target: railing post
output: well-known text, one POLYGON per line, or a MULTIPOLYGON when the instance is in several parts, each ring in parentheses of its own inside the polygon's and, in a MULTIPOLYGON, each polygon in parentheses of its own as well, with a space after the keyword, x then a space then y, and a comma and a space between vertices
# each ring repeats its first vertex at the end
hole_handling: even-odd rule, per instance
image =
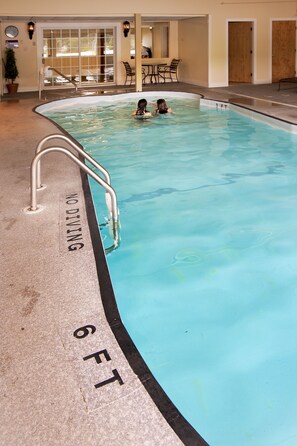
POLYGON ((111 215, 114 227, 114 230, 118 224, 118 211, 116 194, 113 188, 92 170, 81 161, 71 152, 68 149, 60 147, 50 147, 44 149, 37 154, 35 156, 31 164, 31 203, 30 207, 26 209, 27 213, 28 211, 35 212, 38 210, 37 201, 37 166, 43 156, 47 154, 52 152, 56 152, 63 153, 75 162, 78 166, 92 177, 96 181, 107 191, 111 198, 111 215))
POLYGON ((61 72, 55 68, 53 67, 48 67, 48 70, 54 71, 65 79, 75 87, 75 91, 77 92, 78 88, 77 83, 67 76, 65 75, 61 72))
MULTIPOLYGON (((107 170, 105 169, 98 163, 86 152, 69 138, 62 134, 52 134, 42 139, 37 146, 35 153, 39 153, 42 149, 45 143, 53 139, 61 139, 65 141, 80 154, 98 169, 104 176, 106 183, 111 184, 110 176, 107 170)), ((41 171, 40 160, 37 165, 37 189, 41 189, 46 186, 41 184, 41 171)))

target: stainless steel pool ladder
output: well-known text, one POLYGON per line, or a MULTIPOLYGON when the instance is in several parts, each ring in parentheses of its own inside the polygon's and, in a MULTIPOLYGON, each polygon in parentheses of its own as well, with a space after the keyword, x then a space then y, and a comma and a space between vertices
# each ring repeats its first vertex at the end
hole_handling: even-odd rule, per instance
MULTIPOLYGON (((111 182, 110 175, 106 169, 98 163, 86 152, 77 144, 67 136, 62 134, 51 134, 41 140, 37 146, 35 152, 36 154, 40 152, 45 144, 49 141, 53 139, 58 139, 62 140, 66 142, 93 165, 102 173, 105 178, 105 180, 110 186, 111 182)), ((37 189, 41 189, 46 186, 41 184, 41 173, 40 162, 38 162, 37 167, 37 189)))
POLYGON ((65 135, 59 134, 52 134, 42 139, 37 146, 34 158, 31 164, 31 202, 30 207, 26 208, 26 212, 39 212, 43 208, 37 205, 37 190, 42 190, 47 186, 41 183, 41 169, 40 165, 41 159, 45 154, 56 152, 63 153, 71 159, 84 171, 88 174, 99 184, 105 189, 106 193, 105 197, 108 211, 108 217, 112 224, 112 229, 115 247, 117 247, 119 243, 119 214, 116 194, 110 183, 110 177, 109 173, 77 144, 65 135), (81 161, 73 154, 69 148, 55 146, 51 147, 43 148, 44 144, 52 139, 59 139, 66 142, 79 153, 82 157, 86 159, 104 175, 104 179, 97 175, 94 171, 81 161))

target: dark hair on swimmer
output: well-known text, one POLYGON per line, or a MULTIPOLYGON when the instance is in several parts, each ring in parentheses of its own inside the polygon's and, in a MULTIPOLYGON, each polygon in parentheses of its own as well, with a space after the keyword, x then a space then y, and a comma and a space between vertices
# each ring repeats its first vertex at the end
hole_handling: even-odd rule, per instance
POLYGON ((157 102, 157 110, 159 114, 164 114, 168 112, 168 108, 165 100, 163 99, 158 99, 157 102))
POLYGON ((147 100, 145 99, 140 99, 138 102, 138 107, 136 113, 137 115, 146 113, 147 100))
POLYGON ((166 104, 166 103, 165 99, 158 99, 157 101, 157 105, 160 106, 163 104, 167 105, 166 104))

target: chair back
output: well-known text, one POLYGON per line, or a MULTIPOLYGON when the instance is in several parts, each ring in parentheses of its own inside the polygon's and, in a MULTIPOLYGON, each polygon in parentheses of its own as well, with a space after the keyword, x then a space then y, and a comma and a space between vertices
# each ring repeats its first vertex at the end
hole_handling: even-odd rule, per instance
POLYGON ((123 63, 126 71, 126 73, 128 76, 132 76, 133 74, 132 68, 131 67, 129 63, 124 61, 121 63, 123 63))
POLYGON ((170 64, 170 71, 175 72, 177 71, 178 66, 181 61, 181 59, 177 59, 173 58, 170 64))

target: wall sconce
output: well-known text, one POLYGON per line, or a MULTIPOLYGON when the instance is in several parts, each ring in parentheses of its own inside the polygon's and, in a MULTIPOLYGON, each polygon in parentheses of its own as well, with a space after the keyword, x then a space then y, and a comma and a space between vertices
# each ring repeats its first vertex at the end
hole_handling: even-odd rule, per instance
POLYGON ((123 24, 123 29, 124 37, 126 38, 128 36, 130 29, 130 25, 129 21, 124 21, 123 24))
POLYGON ((30 21, 29 23, 28 21, 27 28, 29 36, 29 38, 31 41, 34 33, 35 27, 35 26, 34 22, 30 21))

